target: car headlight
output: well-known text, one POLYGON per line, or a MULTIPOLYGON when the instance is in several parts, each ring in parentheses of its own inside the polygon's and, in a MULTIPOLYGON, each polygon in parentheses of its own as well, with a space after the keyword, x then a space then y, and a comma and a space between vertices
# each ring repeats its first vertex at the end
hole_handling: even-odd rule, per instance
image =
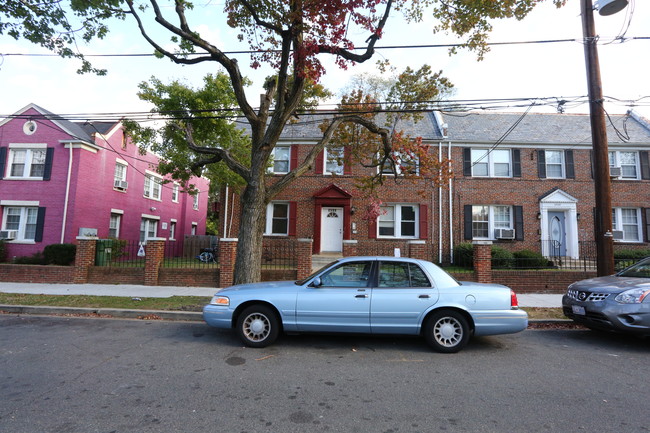
POLYGON ((229 298, 225 296, 216 295, 211 299, 210 304, 214 305, 225 306, 229 306, 230 302, 229 298))
POLYGON ((638 288, 625 291, 616 296, 615 301, 624 304, 631 304, 640 303, 644 301, 650 295, 650 290, 638 288))

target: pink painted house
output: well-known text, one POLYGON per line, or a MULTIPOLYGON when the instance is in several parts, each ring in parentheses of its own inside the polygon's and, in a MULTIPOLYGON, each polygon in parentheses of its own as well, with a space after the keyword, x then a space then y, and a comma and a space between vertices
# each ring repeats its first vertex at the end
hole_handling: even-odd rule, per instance
POLYGON ((43 250, 45 246, 58 243, 75 243, 78 236, 95 235, 102 239, 112 237, 132 241, 146 242, 148 238, 164 238, 180 244, 186 235, 205 235, 209 181, 203 178, 195 178, 190 181, 200 192, 196 195, 188 195, 177 183, 163 183, 164 178, 156 172, 158 158, 152 154, 141 155, 137 147, 125 136, 120 122, 71 122, 36 105, 31 104, 0 122, 0 237, 7 240, 9 257, 27 256, 43 250))

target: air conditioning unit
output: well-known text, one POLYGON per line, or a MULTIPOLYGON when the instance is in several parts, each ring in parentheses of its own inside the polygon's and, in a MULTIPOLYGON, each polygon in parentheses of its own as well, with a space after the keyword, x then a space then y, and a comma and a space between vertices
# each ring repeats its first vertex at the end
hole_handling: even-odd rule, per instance
POLYGON ((615 241, 620 241, 624 239, 624 232, 621 230, 612 230, 612 234, 614 242, 615 241))
POLYGON ((0 239, 5 240, 12 240, 16 239, 17 235, 17 230, 4 230, 0 231, 0 239))
POLYGON ((495 238, 498 239, 515 239, 515 230, 513 229, 495 229, 495 238))
POLYGON ((617 178, 621 176, 622 174, 622 172, 621 167, 616 167, 610 166, 609 170, 610 172, 610 178, 617 178))
POLYGON ((122 190, 126 190, 128 186, 128 182, 123 180, 114 180, 114 188, 122 190))

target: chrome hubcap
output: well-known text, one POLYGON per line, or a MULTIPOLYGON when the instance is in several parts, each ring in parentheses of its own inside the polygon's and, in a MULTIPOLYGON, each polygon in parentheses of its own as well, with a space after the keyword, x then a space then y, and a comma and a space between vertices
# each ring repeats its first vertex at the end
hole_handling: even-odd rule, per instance
POLYGON ((436 323, 433 330, 436 341, 443 346, 448 347, 452 347, 456 345, 461 341, 463 333, 461 325, 458 320, 452 317, 444 317, 439 320, 436 323))
POLYGON ((243 331, 247 339, 254 341, 262 341, 269 335, 270 331, 270 323, 268 318, 264 315, 260 313, 253 313, 246 318, 243 323, 243 331))

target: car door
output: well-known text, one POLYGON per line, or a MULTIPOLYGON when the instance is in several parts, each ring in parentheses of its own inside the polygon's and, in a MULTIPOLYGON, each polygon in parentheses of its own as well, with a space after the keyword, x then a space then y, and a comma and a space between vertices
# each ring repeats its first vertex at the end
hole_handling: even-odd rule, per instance
POLYGON ((296 322, 298 331, 370 333, 370 301, 371 289, 369 285, 373 264, 371 260, 359 261, 345 262, 334 268, 325 272, 318 277, 320 283, 302 287, 298 292, 296 308, 296 322))
POLYGON ((377 334, 417 334, 419 330, 419 325, 425 311, 438 301, 438 291, 425 271, 417 264, 412 262, 391 260, 378 263, 378 276, 376 284, 372 289, 371 308, 371 332, 377 334))

